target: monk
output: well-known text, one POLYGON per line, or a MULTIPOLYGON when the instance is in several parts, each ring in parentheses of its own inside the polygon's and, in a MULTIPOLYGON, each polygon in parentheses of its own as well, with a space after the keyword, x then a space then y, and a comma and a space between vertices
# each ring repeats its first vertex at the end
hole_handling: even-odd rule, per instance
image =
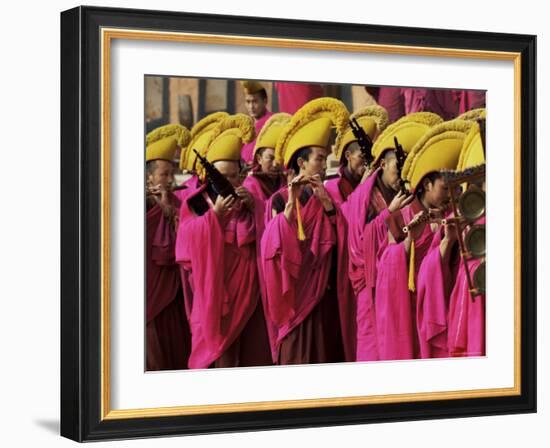
POLYGON ((310 83, 284 82, 275 82, 274 85, 278 94, 279 111, 293 114, 303 106, 310 101, 317 98, 323 97, 324 94, 322 85, 310 83))
MULTIPOLYGON (((334 148, 335 158, 340 161, 339 176, 326 182, 325 186, 334 204, 341 212, 338 217, 344 217, 344 222, 338 223, 338 228, 347 229, 349 214, 353 214, 357 209, 364 209, 364 202, 350 206, 348 200, 364 178, 368 175, 365 156, 350 126, 346 126, 346 130, 337 136, 334 148)), ((357 357, 357 297, 351 283, 349 273, 348 234, 349 230, 337 233, 338 242, 337 247, 337 280, 340 322, 345 353, 347 361, 355 361, 357 357)), ((388 122, 388 116, 385 110, 379 106, 369 106, 355 112, 350 116, 350 120, 354 119, 371 141, 385 128, 388 122)), ((370 157, 370 147, 367 153, 370 157)))
POLYGON ((290 115, 283 113, 278 113, 272 115, 263 127, 260 133, 257 137, 254 152, 254 161, 250 172, 243 182, 243 186, 249 190, 251 194, 261 201, 266 201, 273 194, 282 187, 287 178, 283 175, 280 165, 275 161, 275 148, 277 140, 285 125, 290 119, 290 115))
MULTIPOLYGON (((242 81, 241 83, 243 87, 245 96, 245 105, 247 112, 254 122, 255 130, 255 135, 257 136, 267 121, 273 114, 267 109, 268 98, 267 91, 259 82, 253 81, 242 81)), ((254 160, 255 139, 243 146, 242 153, 242 158, 249 168, 251 166, 254 160)))
MULTIPOLYGON (((430 271, 423 272, 420 279, 419 273, 422 262, 432 247, 436 233, 440 231, 440 238, 435 247, 442 260, 446 259, 454 244, 453 231, 447 226, 440 228, 437 222, 424 221, 405 232, 403 228, 414 220, 425 217, 428 213, 441 218, 448 199, 448 188, 439 171, 443 169, 455 169, 462 144, 472 123, 460 120, 455 120, 434 126, 417 142, 407 157, 403 171, 403 177, 414 194, 414 198, 410 204, 391 214, 385 220, 389 230, 388 234, 389 242, 379 260, 377 272, 375 299, 376 325, 379 359, 411 359, 421 357, 421 344, 419 337, 423 338, 422 345, 428 339, 430 333, 425 331, 423 321, 417 322, 417 285, 432 281, 430 271)), ((437 300, 438 304, 445 300, 437 300)), ((424 302, 420 303, 421 310, 424 302)))
POLYGON ((282 188, 270 198, 266 205, 267 222, 261 245, 262 266, 267 292, 267 316, 276 330, 270 340, 274 363, 283 364, 298 364, 336 362, 343 361, 344 357, 339 322, 336 283, 336 261, 333 253, 336 246, 336 230, 338 210, 334 205, 321 180, 326 168, 327 147, 332 124, 341 130, 347 122, 348 112, 340 101, 330 98, 320 98, 307 104, 295 114, 278 140, 276 153, 286 168, 298 173, 288 186, 282 188))
POLYGON ((188 364, 190 368, 253 366, 271 364, 266 328, 259 293, 256 258, 256 236, 254 215, 255 199, 240 183, 240 153, 243 141, 250 141, 254 134, 252 120, 241 113, 222 121, 214 131, 208 145, 207 158, 234 187, 238 200, 230 195, 223 197, 215 191, 215 186, 208 182, 194 191, 181 207, 179 228, 176 247, 176 260, 181 266, 184 285, 192 291, 192 302, 186 304, 192 335, 192 349, 188 364))
POLYGON ((147 140, 146 161, 147 190, 146 195, 146 258, 147 280, 146 289, 147 293, 146 312, 146 370, 173 370, 186 368, 190 349, 190 333, 184 310, 184 303, 178 267, 174 257, 176 228, 180 201, 171 191, 174 179, 173 175, 174 169, 173 159, 178 143, 182 144, 182 138, 176 135, 187 132, 183 127, 173 126, 167 131, 150 133, 147 140))

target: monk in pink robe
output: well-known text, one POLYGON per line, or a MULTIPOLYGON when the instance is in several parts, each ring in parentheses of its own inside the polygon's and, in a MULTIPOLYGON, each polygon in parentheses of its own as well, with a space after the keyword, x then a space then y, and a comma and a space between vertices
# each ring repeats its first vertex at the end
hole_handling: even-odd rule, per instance
POLYGON ((388 216, 386 220, 389 230, 389 242, 378 262, 375 297, 376 324, 379 358, 383 360, 396 359, 411 359, 420 357, 420 345, 417 326, 417 285, 425 279, 419 279, 419 272, 422 262, 430 250, 437 226, 429 223, 420 224, 406 234, 402 230, 405 225, 430 210, 439 210, 448 199, 448 188, 438 173, 431 173, 424 177, 414 199, 410 204, 388 216), (414 241, 414 263, 411 280, 410 275, 410 253, 414 241))
POLYGON ((288 82, 275 82, 274 84, 278 94, 278 99, 279 111, 293 114, 304 105, 315 98, 319 98, 324 96, 323 87, 319 84, 288 82))
POLYGON ((236 187, 236 191, 241 199, 237 201, 231 196, 224 198, 216 194, 209 183, 202 185, 189 196, 181 208, 179 230, 176 245, 176 261, 180 264, 185 289, 192 291, 192 300, 185 303, 192 335, 192 347, 188 365, 192 368, 250 366, 270 364, 269 346, 259 291, 256 258, 256 231, 253 210, 255 206, 254 198, 239 183, 239 163, 230 161, 221 161, 214 164, 236 187))
POLYGON ((337 362, 344 360, 339 324, 334 255, 337 239, 335 229, 339 210, 335 208, 318 175, 326 169, 326 152, 324 148, 313 147, 299 150, 295 159, 303 161, 303 166, 292 168, 300 174, 291 182, 291 187, 285 186, 272 196, 266 205, 267 222, 261 245, 262 265, 267 291, 266 317, 273 323, 275 331, 270 340, 274 361, 280 364, 299 364, 337 362), (306 240, 298 240, 298 232, 296 202, 297 197, 300 202, 300 214, 306 240), (301 180, 307 181, 308 186, 300 185, 301 180))
MULTIPOLYGON (((485 356, 485 294, 477 294, 472 298, 469 290, 464 263, 461 261, 453 290, 450 297, 448 320, 448 347, 449 355, 454 357, 473 356, 485 356)), ((480 259, 467 260, 471 277, 480 264, 480 259)), ((485 224, 485 216, 475 223, 478 224, 485 224)))
POLYGON ((339 176, 326 182, 325 187, 334 205, 339 211, 335 218, 337 229, 337 250, 336 254, 337 270, 337 283, 340 325, 346 361, 351 362, 356 360, 357 335, 356 318, 356 310, 357 306, 356 299, 348 273, 349 258, 348 253, 348 224, 347 220, 348 208, 347 200, 359 184, 366 169, 363 155, 357 143, 352 141, 346 148, 342 155, 341 165, 338 172, 339 176))
POLYGON ((175 195, 171 193, 168 186, 173 179, 173 165, 164 159, 148 162, 149 193, 147 197, 146 232, 146 260, 147 278, 146 289, 147 293, 146 310, 146 370, 173 370, 186 368, 190 349, 190 336, 189 327, 186 319, 178 266, 175 262, 175 230, 178 212, 181 202, 175 195))
POLYGON ((459 104, 458 109, 458 115, 462 114, 470 110, 480 108, 484 108, 486 105, 486 91, 470 90, 460 90, 455 92, 456 97, 459 104))
POLYGON ((257 149, 251 171, 243 182, 243 186, 254 196, 261 201, 267 200, 286 183, 286 178, 282 173, 280 169, 274 162, 275 157, 273 148, 265 148, 257 149))
POLYGON ((386 109, 391 124, 405 115, 404 99, 401 88, 397 87, 387 87, 383 86, 379 87, 367 86, 366 89, 369 94, 375 99, 378 104, 386 109))
MULTIPOLYGON (((254 83, 255 88, 251 90, 245 87, 245 106, 249 115, 253 118, 255 125, 255 135, 258 136, 261 130, 270 117, 274 114, 267 109, 268 96, 265 88, 262 88, 260 84, 254 83)), ((241 156, 245 163, 250 166, 254 161, 254 150, 256 143, 256 138, 242 147, 241 156)))

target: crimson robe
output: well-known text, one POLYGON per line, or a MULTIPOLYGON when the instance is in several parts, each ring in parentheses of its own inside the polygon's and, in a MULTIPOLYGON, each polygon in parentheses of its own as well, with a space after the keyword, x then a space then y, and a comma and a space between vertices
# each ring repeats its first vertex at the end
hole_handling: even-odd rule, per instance
POLYGON ((269 364, 269 353, 267 335, 259 298, 256 257, 256 236, 254 215, 244 205, 238 210, 233 211, 228 217, 220 218, 214 213, 212 203, 207 196, 208 185, 202 185, 182 204, 176 246, 176 261, 180 263, 185 289, 192 291, 192 299, 185 304, 190 323, 192 347, 188 368, 227 367, 269 364))
MULTIPOLYGON (((164 214, 160 206, 156 204, 146 213, 146 261, 147 271, 146 332, 146 360, 147 370, 172 370, 186 368, 188 358, 190 350, 190 334, 184 311, 184 305, 178 267, 174 258, 175 235, 173 224, 164 214)), ((170 201, 175 207, 179 207, 180 201, 171 194, 170 201)))
POLYGON ((458 108, 459 104, 453 91, 448 89, 429 89, 407 88, 403 88, 402 93, 404 98, 405 112, 406 115, 416 112, 433 112, 440 116, 445 120, 449 120, 455 118, 458 114, 458 108))
MULTIPOLYGON (((379 359, 383 360, 400 359, 411 359, 418 358, 420 354, 416 320, 417 298, 416 292, 409 291, 409 265, 410 255, 406 253, 403 242, 404 236, 401 229, 406 223, 410 222, 415 214, 424 209, 422 205, 416 197, 410 204, 388 216, 386 222, 396 242, 389 243, 383 252, 378 263, 375 296, 376 327, 379 359)), ((424 226, 422 234, 415 241, 414 274, 415 284, 417 284, 418 274, 422 261, 430 249, 434 234, 429 223, 424 226)))
MULTIPOLYGON (((241 157, 248 165, 254 161, 254 150, 256 142, 256 137, 253 141, 243 145, 241 153, 241 157)), ((266 109, 265 114, 260 118, 255 121, 255 134, 257 138, 261 130, 267 121, 273 114, 273 113, 266 109)))
POLYGON ((353 192, 357 185, 349 177, 345 175, 344 169, 340 169, 340 177, 328 180, 324 185, 333 202, 340 212, 335 217, 337 229, 337 285, 340 325, 346 362, 352 362, 356 360, 357 335, 356 314, 357 316, 357 300, 350 279, 348 269, 349 262, 348 247, 348 227, 347 214, 349 213, 347 200, 353 192))
POLYGON ((325 96, 322 86, 317 84, 290 82, 275 82, 274 85, 278 94, 278 105, 279 111, 293 114, 304 105, 311 100, 325 96))
POLYGON ((348 217, 349 275, 357 300, 356 326, 357 330, 357 341, 356 356, 358 361, 370 361, 379 360, 376 322, 375 301, 374 303, 378 261, 388 242, 388 229, 385 221, 389 214, 386 201, 377 186, 381 170, 377 168, 363 184, 359 185, 348 200, 348 217))
POLYGON ((339 325, 336 283, 328 284, 332 269, 336 266, 333 262, 333 253, 337 240, 335 230, 335 216, 340 212, 334 208, 334 215, 330 216, 325 212, 321 203, 315 196, 311 195, 302 200, 301 213, 306 240, 298 241, 296 217, 289 222, 282 211, 288 198, 288 190, 286 186, 272 196, 266 205, 266 226, 261 244, 261 262, 266 285, 266 315, 273 325, 274 331, 270 340, 274 362, 281 364, 298 364, 332 362, 341 361, 343 357, 339 325), (274 208, 279 213, 274 217, 270 217, 274 208))

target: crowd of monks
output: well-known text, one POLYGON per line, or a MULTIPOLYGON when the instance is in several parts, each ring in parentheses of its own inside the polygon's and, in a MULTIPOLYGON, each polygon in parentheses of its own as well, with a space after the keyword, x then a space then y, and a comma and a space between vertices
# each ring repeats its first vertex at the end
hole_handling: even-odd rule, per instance
MULTIPOLYGON (((292 114, 266 111, 267 94, 259 82, 243 82, 248 114, 212 113, 188 129, 180 125, 165 125, 146 135, 147 273, 146 318, 146 369, 155 370, 389 360, 485 355, 485 295, 479 291, 473 294, 465 271, 478 267, 480 259, 461 259, 457 242, 460 236, 451 219, 419 220, 426 216, 450 217, 449 188, 442 173, 485 164, 479 120, 485 119, 485 109, 478 108, 449 119, 433 112, 412 112, 393 121, 382 105, 372 105, 350 113, 340 100, 324 96, 307 101, 292 114), (235 194, 221 195, 199 158, 204 157, 232 186, 235 194), (367 156, 349 123, 354 119, 373 143, 367 156), (327 158, 331 152, 339 163, 338 176, 326 180, 327 158), (404 165, 397 162, 395 137, 406 155, 404 165), (176 159, 187 180, 176 186, 176 159), (407 231, 403 228, 415 221, 422 221, 407 231)), ((482 216, 473 224, 485 223, 482 216)), ((486 188, 483 180, 476 187, 486 188)))

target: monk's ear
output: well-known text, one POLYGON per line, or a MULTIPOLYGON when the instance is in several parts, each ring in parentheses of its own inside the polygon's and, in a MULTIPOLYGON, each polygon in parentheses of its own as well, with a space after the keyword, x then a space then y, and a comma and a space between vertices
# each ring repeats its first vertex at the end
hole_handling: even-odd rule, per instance
POLYGON ((302 169, 304 166, 305 161, 302 157, 298 157, 297 160, 297 164, 300 169, 302 169))
POLYGON ((381 158, 380 162, 379 163, 380 168, 383 170, 386 168, 387 164, 385 158, 381 158))
POLYGON ((348 149, 346 149, 344 153, 345 160, 349 163, 349 162, 351 155, 351 151, 348 149))

